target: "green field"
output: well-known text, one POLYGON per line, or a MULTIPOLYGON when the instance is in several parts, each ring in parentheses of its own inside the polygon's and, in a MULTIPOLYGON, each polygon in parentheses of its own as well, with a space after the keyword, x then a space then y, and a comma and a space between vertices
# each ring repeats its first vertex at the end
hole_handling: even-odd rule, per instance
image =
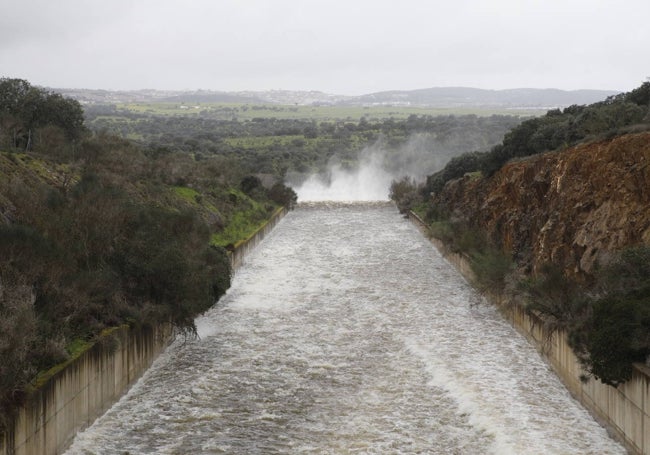
POLYGON ((347 120, 356 121, 363 118, 369 121, 382 120, 391 118, 398 119, 404 119, 412 115, 422 116, 473 115, 482 116, 501 115, 534 116, 542 115, 546 111, 529 109, 451 108, 420 107, 412 106, 392 106, 388 105, 376 106, 311 106, 297 105, 293 106, 265 104, 191 103, 184 104, 178 103, 126 103, 115 105, 118 109, 140 114, 145 114, 157 116, 177 116, 200 117, 224 120, 236 120, 243 121, 258 118, 294 119, 322 121, 347 120))

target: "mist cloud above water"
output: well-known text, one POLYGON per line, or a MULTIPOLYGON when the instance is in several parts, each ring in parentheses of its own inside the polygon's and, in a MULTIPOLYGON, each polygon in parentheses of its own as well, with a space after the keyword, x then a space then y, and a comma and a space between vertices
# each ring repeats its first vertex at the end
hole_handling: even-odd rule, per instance
POLYGON ((407 176, 418 182, 424 181, 426 177, 443 168, 450 158, 459 153, 443 146, 432 136, 426 133, 419 133, 411 136, 407 142, 396 150, 391 150, 380 143, 367 147, 360 152, 358 166, 351 168, 345 168, 334 158, 325 172, 304 176, 294 175, 288 177, 288 184, 294 188, 300 201, 388 201, 391 182, 407 176))
POLYGON ((424 181, 426 177, 442 169, 452 157, 468 150, 473 150, 475 145, 462 146, 454 138, 450 139, 453 143, 440 141, 433 133, 414 133, 409 138, 398 150, 385 152, 382 146, 375 147, 383 155, 383 167, 391 174, 393 179, 398 180, 406 176, 411 177, 417 181, 424 181))
POLYGON ((367 201, 388 200, 389 188, 393 177, 383 166, 384 154, 374 149, 365 149, 357 169, 343 169, 340 164, 331 164, 326 174, 312 174, 301 184, 294 187, 300 202, 309 201, 367 201))
POLYGON ((343 151, 339 158, 335 153, 327 166, 323 165, 312 175, 294 173, 286 176, 285 182, 296 191, 299 201, 368 201, 387 200, 392 182, 408 177, 418 183, 423 183, 427 177, 441 170, 453 158, 467 152, 488 150, 503 140, 503 135, 522 120, 517 118, 496 116, 481 118, 474 116, 457 117, 449 116, 422 123, 418 126, 410 125, 413 129, 407 137, 396 135, 380 135, 374 144, 366 147, 355 156, 348 151, 343 151))

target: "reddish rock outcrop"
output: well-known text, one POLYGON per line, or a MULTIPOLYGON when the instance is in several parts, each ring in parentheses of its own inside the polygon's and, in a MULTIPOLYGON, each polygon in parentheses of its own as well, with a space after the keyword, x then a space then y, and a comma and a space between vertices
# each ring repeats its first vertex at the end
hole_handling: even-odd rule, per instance
POLYGON ((606 261, 611 252, 633 245, 650 243, 650 132, 626 135, 607 140, 580 145, 560 152, 548 153, 509 163, 489 179, 473 179, 468 176, 448 183, 436 200, 447 205, 454 214, 486 232, 488 236, 513 254, 517 261, 530 271, 535 272, 542 264, 550 262, 558 265, 577 278, 584 278, 592 273, 596 264, 606 261))

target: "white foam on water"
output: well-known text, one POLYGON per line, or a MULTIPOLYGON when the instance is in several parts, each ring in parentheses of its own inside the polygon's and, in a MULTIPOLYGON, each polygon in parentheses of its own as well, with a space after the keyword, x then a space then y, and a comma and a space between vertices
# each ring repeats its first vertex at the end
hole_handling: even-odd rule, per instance
POLYGON ((312 175, 295 188, 299 202, 318 201, 343 201, 347 202, 362 201, 387 201, 391 181, 395 178, 382 167, 383 155, 374 153, 366 156, 361 160, 358 167, 353 169, 345 169, 338 165, 332 165, 326 176, 316 174, 312 175))
POLYGON ((621 454, 625 453, 568 393, 530 345, 488 305, 471 306, 480 300, 464 280, 390 204, 343 204, 331 203, 304 204, 289 214, 237 270, 231 289, 214 308, 197 320, 199 340, 178 340, 159 358, 135 387, 92 426, 79 435, 67 454, 288 453, 337 453, 446 454, 450 453, 621 454))
POLYGON ((443 363, 434 358, 414 340, 407 340, 406 345, 410 351, 425 363, 425 368, 431 379, 428 384, 445 390, 453 399, 457 403, 459 414, 469 416, 469 421, 471 425, 484 431, 494 439, 490 448, 491 453, 502 455, 517 454, 522 453, 517 448, 515 443, 510 434, 510 429, 490 407, 481 402, 480 394, 476 391, 469 388, 467 384, 457 379, 454 374, 445 367, 443 363))

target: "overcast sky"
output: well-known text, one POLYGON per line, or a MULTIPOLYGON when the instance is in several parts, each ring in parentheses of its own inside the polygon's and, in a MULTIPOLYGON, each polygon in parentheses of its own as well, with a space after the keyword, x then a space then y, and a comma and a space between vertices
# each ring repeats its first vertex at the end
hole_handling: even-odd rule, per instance
POLYGON ((573 89, 581 88, 631 90, 650 77, 650 0, 639 0, 271 0, 0 0, 0 77, 19 77, 41 86, 65 88, 260 90, 275 89, 312 90, 352 95, 395 89, 411 89, 445 86, 465 86, 494 89, 527 87, 573 89))

